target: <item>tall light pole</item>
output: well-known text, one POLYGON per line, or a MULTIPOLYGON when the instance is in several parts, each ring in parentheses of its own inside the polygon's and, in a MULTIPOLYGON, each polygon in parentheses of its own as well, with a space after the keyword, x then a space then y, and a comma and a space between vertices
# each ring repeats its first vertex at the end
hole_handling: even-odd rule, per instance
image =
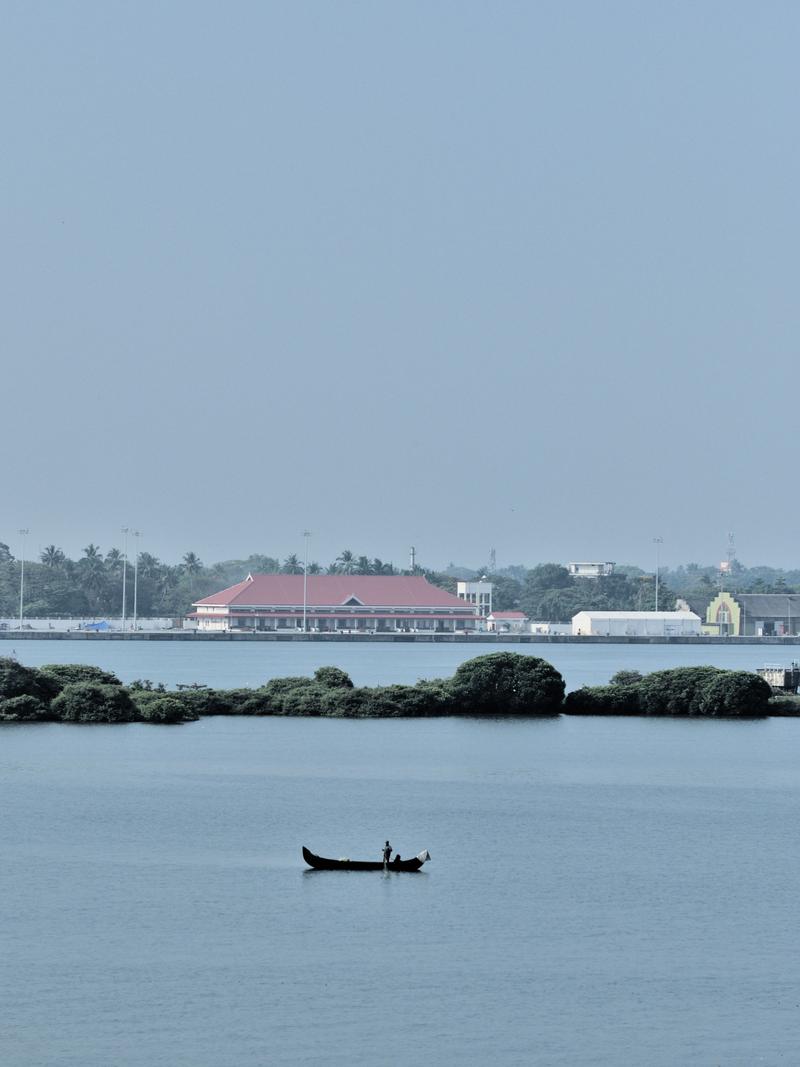
POLYGON ((138 575, 139 545, 140 531, 134 529, 133 533, 135 540, 134 579, 134 593, 133 616, 133 631, 136 632, 137 627, 138 605, 138 575))
POLYGON ((23 625, 24 584, 24 571, 25 549, 25 537, 30 533, 29 529, 25 528, 18 531, 20 535, 22 544, 20 561, 21 565, 20 570, 20 593, 19 616, 19 630, 22 631, 23 625))
POLYGON ((307 529, 303 534, 305 542, 303 582, 303 632, 307 634, 307 589, 308 567, 308 552, 310 533, 307 529))
POLYGON ((663 542, 663 537, 654 537, 653 541, 656 547, 656 560, 655 583, 655 611, 658 612, 659 588, 660 555, 660 547, 663 542))
POLYGON ((122 589, 122 601, 121 624, 121 628, 123 635, 125 631, 126 611, 126 578, 127 556, 127 536, 129 532, 129 527, 124 527, 120 529, 123 534, 123 566, 122 589))

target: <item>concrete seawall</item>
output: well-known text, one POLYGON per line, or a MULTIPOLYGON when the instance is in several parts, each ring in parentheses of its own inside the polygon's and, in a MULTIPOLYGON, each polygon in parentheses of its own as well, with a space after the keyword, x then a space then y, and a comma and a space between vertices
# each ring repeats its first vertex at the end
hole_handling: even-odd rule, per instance
POLYGON ((640 645, 757 645, 783 648, 800 645, 800 636, 784 637, 724 637, 708 636, 688 637, 596 636, 513 634, 492 635, 484 634, 469 636, 462 634, 366 634, 344 633, 321 634, 287 633, 201 633, 183 630, 127 633, 90 633, 82 631, 15 631, 0 631, 0 641, 53 640, 74 640, 94 642, 111 641, 146 641, 255 642, 386 643, 461 643, 484 646, 516 644, 585 644, 640 645))

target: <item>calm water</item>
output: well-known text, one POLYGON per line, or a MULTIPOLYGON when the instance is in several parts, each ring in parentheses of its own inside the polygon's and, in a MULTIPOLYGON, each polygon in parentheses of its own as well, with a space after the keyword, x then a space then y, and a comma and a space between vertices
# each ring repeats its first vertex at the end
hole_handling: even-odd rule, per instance
POLYGON ((0 856, 0 1059, 14 1066, 218 1067, 300 1063, 373 1065, 419 1059, 432 1064, 794 1065, 800 1045, 800 967, 795 934, 800 874, 795 832, 800 802, 800 721, 704 722, 564 718, 545 721, 343 721, 215 718, 184 726, 6 726, 0 734, 0 856), (376 856, 387 834, 404 856, 429 847, 434 860, 418 875, 305 872, 300 844, 329 855, 376 856))
POLYGON ((569 688, 605 683, 619 669, 636 669, 646 672, 666 667, 710 663, 717 666, 753 670, 767 662, 788 663, 798 652, 796 646, 786 650, 772 646, 610 645, 545 644, 537 645, 396 644, 370 643, 359 644, 283 643, 133 642, 41 641, 0 641, 0 656, 15 653, 20 661, 34 667, 53 662, 87 662, 115 671, 124 683, 142 677, 171 686, 181 683, 201 682, 216 687, 255 686, 277 675, 311 674, 319 665, 334 664, 348 671, 357 685, 412 683, 423 678, 450 676, 464 659, 502 649, 546 658, 562 672, 569 688))

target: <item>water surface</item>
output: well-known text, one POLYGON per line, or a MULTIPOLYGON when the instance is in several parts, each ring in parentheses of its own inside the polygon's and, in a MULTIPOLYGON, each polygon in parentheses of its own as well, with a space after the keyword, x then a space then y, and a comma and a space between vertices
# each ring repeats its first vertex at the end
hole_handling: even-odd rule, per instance
POLYGON ((20 1065, 212 1067, 272 1063, 397 1064, 412 1055, 436 1064, 793 1064, 800 1041, 800 971, 794 933, 800 872, 794 832, 800 802, 799 721, 704 722, 565 718, 540 721, 208 719, 181 727, 22 725, 0 731, 1 855, 0 1041, 5 1063, 20 1065), (418 875, 306 872, 299 846, 330 855, 377 856, 386 835, 405 856, 429 847, 434 860, 418 875))
POLYGON ((499 650, 543 657, 563 673, 569 689, 592 684, 604 684, 619 669, 634 669, 647 672, 673 666, 710 664, 720 667, 753 670, 768 661, 783 663, 787 654, 781 649, 748 645, 710 645, 490 644, 266 642, 227 642, 67 641, 0 641, 0 656, 14 653, 21 662, 34 666, 55 662, 90 663, 114 671, 125 682, 144 677, 171 687, 179 683, 201 682, 215 687, 256 686, 275 676, 311 674, 319 666, 333 664, 347 670, 357 685, 413 684, 421 678, 450 677, 461 662, 472 657, 499 650))

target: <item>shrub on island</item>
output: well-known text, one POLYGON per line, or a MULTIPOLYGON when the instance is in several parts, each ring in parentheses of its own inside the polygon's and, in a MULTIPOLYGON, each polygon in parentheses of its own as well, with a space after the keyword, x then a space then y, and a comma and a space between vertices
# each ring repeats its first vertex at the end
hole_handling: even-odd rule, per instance
POLYGON ((651 673, 630 684, 612 684, 600 687, 585 687, 566 695, 564 713, 579 715, 631 715, 693 717, 759 717, 769 714, 770 686, 757 675, 749 672, 725 670, 709 666, 667 669, 651 673))
POLYGON ((338 688, 353 689, 354 685, 349 675, 343 670, 334 666, 324 666, 317 669, 314 674, 314 681, 321 686, 328 688, 338 688))
POLYGON ((139 721, 147 723, 162 724, 175 724, 190 721, 196 721, 199 717, 197 713, 186 707, 182 701, 172 696, 157 694, 155 698, 138 705, 137 709, 139 721))
POLYGON ((758 675, 751 672, 739 671, 724 671, 722 675, 710 680, 705 687, 698 705, 698 714, 706 716, 727 717, 761 717, 769 714, 772 691, 768 683, 758 675))
POLYGON ((641 715, 638 687, 631 685, 610 684, 606 686, 586 687, 572 691, 566 695, 562 711, 567 714, 582 715, 641 715))
POLYGON ((59 721, 83 723, 110 723, 131 722, 137 719, 137 710, 127 691, 120 686, 98 684, 91 682, 78 682, 66 685, 62 691, 52 702, 50 708, 51 717, 59 721))
POLYGON ((0 657, 0 701, 20 696, 33 696, 46 705, 56 696, 62 687, 58 682, 35 669, 27 667, 10 657, 0 657))
POLYGON ((80 664, 48 664, 39 668, 39 672, 58 686, 59 690, 63 689, 66 685, 83 682, 89 682, 97 684, 121 686, 123 682, 113 673, 92 665, 80 664))
POLYGON ((518 715, 554 715, 560 713, 565 688, 562 676, 551 664, 540 658, 517 653, 497 652, 474 658, 460 665, 449 685, 456 706, 461 714, 518 715))
POLYGON ((37 722, 44 721, 49 717, 48 706, 33 695, 19 695, 0 702, 0 722, 37 722))

